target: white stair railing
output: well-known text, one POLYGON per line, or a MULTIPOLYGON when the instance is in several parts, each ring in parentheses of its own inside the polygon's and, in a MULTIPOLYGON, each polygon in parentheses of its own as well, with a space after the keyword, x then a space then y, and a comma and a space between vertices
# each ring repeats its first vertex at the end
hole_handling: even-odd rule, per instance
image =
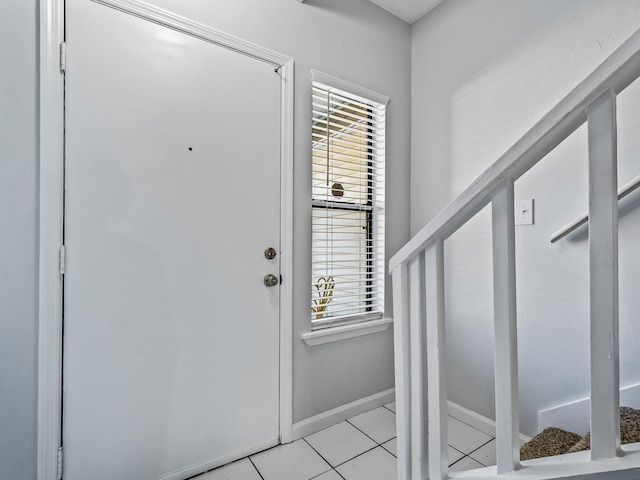
POLYGON ((447 417, 444 288, 444 241, 487 205, 492 203, 496 410, 496 467, 477 474, 479 478, 516 477, 521 473, 535 479, 548 479, 640 467, 640 448, 628 454, 623 462, 619 434, 618 275, 618 238, 616 96, 640 75, 640 34, 639 30, 607 59, 512 147, 402 248, 389 262, 393 280, 398 468, 398 480, 441 480, 449 477, 447 463, 447 417), (519 456, 518 378, 514 204, 514 182, 586 121, 588 126, 589 168, 589 250, 591 349, 591 457, 575 454, 571 462, 537 461, 521 467, 519 456))

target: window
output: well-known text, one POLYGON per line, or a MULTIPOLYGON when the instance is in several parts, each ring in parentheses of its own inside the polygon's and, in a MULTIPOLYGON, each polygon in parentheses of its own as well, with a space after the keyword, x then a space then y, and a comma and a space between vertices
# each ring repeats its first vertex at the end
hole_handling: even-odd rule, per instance
POLYGON ((313 120, 312 125, 312 247, 311 320, 313 329, 380 318, 384 310, 384 286, 385 268, 384 255, 385 119, 386 101, 381 103, 314 80, 312 87, 313 120))

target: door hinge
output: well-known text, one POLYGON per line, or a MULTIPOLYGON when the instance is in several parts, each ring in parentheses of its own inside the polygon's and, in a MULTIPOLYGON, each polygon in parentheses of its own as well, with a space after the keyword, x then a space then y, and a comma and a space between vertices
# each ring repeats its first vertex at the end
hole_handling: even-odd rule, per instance
POLYGON ((66 43, 61 41, 60 46, 60 73, 65 75, 66 71, 66 43))
POLYGON ((66 246, 62 245, 59 250, 59 273, 63 276, 66 272, 66 246))
POLYGON ((58 480, 62 480, 63 476, 63 448, 62 446, 58 448, 57 455, 57 475, 56 479, 58 480))

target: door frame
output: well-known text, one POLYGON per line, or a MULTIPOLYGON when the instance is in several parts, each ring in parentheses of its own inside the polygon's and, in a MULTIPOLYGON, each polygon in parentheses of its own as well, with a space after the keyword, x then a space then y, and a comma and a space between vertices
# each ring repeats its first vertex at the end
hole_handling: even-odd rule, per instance
MULTIPOLYGON (((38 387, 37 480, 56 480, 59 471, 62 413, 62 315, 63 276, 61 272, 61 248, 63 244, 64 195, 64 53, 61 46, 64 40, 65 23, 64 0, 40 0, 39 149, 39 250, 38 387)), ((109 8, 113 8, 138 17, 271 64, 281 77, 281 222, 280 243, 281 257, 280 270, 284 280, 280 286, 279 337, 279 436, 281 444, 292 442, 292 431, 293 281, 293 176, 294 62, 291 58, 211 28, 167 11, 136 0, 90 0, 109 8)))

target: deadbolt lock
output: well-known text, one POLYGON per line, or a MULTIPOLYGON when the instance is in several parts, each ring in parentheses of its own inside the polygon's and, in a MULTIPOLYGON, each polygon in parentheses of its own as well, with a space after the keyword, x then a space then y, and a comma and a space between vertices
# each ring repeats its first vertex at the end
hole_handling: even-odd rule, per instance
POLYGON ((270 260, 274 259, 277 255, 277 251, 272 247, 270 247, 265 250, 264 254, 266 259, 270 260))
POLYGON ((273 287, 279 284, 278 278, 275 275, 271 274, 267 274, 264 278, 264 282, 265 286, 269 287, 273 287))

